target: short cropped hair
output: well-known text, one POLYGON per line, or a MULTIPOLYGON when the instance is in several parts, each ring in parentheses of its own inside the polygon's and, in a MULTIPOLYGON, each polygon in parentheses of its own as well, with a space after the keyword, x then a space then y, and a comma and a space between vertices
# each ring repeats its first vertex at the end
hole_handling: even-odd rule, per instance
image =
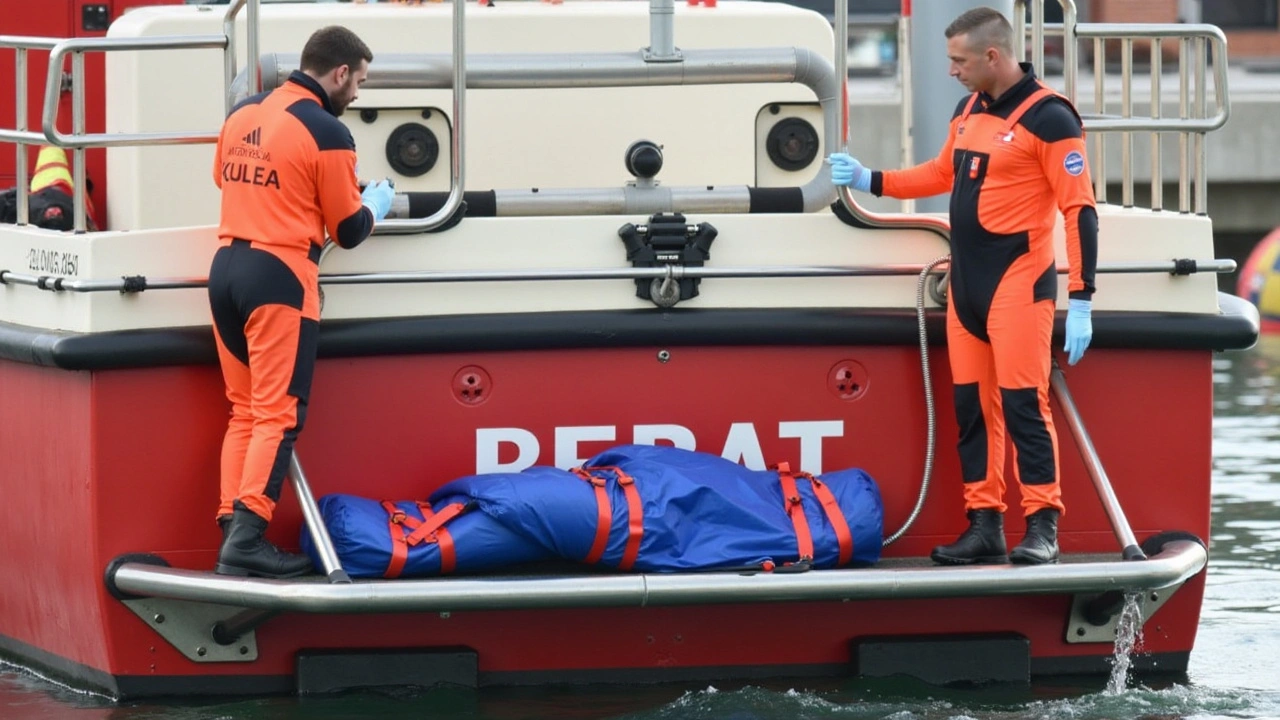
POLYGON ((354 69, 359 65, 360 59, 371 63, 373 56, 369 48, 353 31, 341 26, 329 26, 320 29, 311 35, 303 49, 300 60, 300 69, 318 76, 323 75, 345 64, 354 69))
POLYGON ((945 30, 945 38, 950 39, 958 35, 968 35, 970 47, 976 50, 984 50, 988 47, 995 47, 1010 57, 1014 57, 1014 33, 1010 22, 998 11, 989 7, 979 7, 968 10, 955 19, 945 30))

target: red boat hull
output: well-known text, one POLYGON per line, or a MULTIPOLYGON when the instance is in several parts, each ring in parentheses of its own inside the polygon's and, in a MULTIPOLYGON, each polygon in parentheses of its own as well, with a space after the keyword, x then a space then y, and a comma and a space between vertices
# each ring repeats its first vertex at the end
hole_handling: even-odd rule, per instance
MULTIPOLYGON (((278 616, 257 628, 258 659, 250 663, 196 663, 182 656, 105 589, 103 569, 120 554, 146 552, 180 568, 211 569, 220 535, 212 517, 217 501, 219 447, 228 409, 217 367, 208 365, 75 372, 0 360, 0 450, 7 466, 0 517, 6 551, 0 554, 0 636, 10 652, 124 696, 160 686, 219 692, 218 678, 254 679, 261 690, 291 690, 298 653, 310 649, 467 648, 476 654, 480 683, 689 678, 855 671, 856 643, 885 638, 1020 636, 1029 641, 1032 674, 1103 672, 1111 644, 1066 642, 1070 595, 571 610, 486 611, 420 615, 278 616)), ((522 428, 537 438, 541 465, 572 454, 569 437, 614 437, 577 444, 579 459, 633 439, 634 426, 679 425, 693 432, 699 450, 721 453, 735 423, 751 423, 764 462, 812 460, 820 441, 822 468, 864 467, 878 483, 885 501, 886 533, 898 529, 917 500, 926 449, 926 412, 917 352, 912 347, 706 347, 638 348, 325 358, 318 364, 308 422, 297 448, 316 496, 336 491, 392 500, 422 497, 449 479, 477 472, 477 428, 522 428), (842 423, 840 435, 793 438, 797 422, 842 423), (463 369, 485 389, 480 402, 458 390, 463 369), (853 369, 858 391, 831 382, 836 368, 853 369)), ((1067 373, 1073 395, 1137 538, 1177 529, 1208 537, 1212 383, 1209 351, 1097 350, 1067 373)), ((885 549, 885 558, 921 556, 964 528, 945 349, 932 351, 938 434, 937 460, 928 499, 909 533, 885 549)), ((1061 415, 1057 416, 1066 513, 1060 539, 1064 553, 1118 553, 1118 544, 1061 415)), ((1203 588, 1203 572, 1184 585, 1147 623, 1139 666, 1181 671, 1194 642, 1203 588)), ((279 545, 297 548, 301 518, 291 490, 286 490, 269 534, 279 545)), ((1008 534, 1014 543, 1023 532, 1017 487, 1010 487, 1008 534)), ((751 433, 738 425, 730 445, 751 454, 751 433)), ((517 445, 497 444, 496 461, 516 462, 517 445)))

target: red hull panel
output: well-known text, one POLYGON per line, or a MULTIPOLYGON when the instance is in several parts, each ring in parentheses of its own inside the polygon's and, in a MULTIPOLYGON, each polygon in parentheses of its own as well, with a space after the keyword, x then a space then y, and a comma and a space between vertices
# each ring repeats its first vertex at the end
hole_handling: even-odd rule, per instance
MULTIPOLYGON (((0 595, 0 635, 114 676, 250 675, 291 676, 299 648, 469 647, 477 653, 483 678, 507 674, 619 669, 646 670, 848 664, 852 640, 869 637, 1014 632, 1028 637, 1034 660, 1110 654, 1110 645, 1065 643, 1069 596, 719 606, 707 607, 456 613, 445 616, 361 615, 325 620, 320 635, 314 616, 279 616, 257 629, 259 659, 253 663, 191 663, 104 590, 102 569, 121 553, 153 552, 177 567, 210 569, 216 548, 217 457, 227 410, 216 366, 73 372, 0 361, 0 453, 10 459, 0 516, 0 571, 10 589, 0 595), (803 617, 804 632, 781 631, 803 617)), ((693 433, 699 450, 808 465, 809 469, 865 468, 884 494, 887 532, 898 529, 915 503, 923 467, 926 421, 918 355, 912 348, 672 348, 665 362, 653 348, 326 359, 318 365, 308 422, 297 448, 316 494, 344 492, 380 498, 410 499, 487 464, 533 461, 543 464, 589 456, 640 435, 693 433), (456 377, 463 368, 480 368, 486 400, 468 403, 455 393, 456 377), (830 386, 832 369, 856 361, 861 394, 850 401, 830 386)), ((1209 352, 1096 350, 1066 377, 1130 524, 1140 539, 1167 529, 1208 537, 1212 398, 1209 352)), ((909 534, 885 550, 887 556, 918 556, 961 531, 964 522, 945 351, 932 353, 938 417, 937 461, 928 500, 909 534)), ((1066 552, 1117 552, 1117 545, 1065 423, 1058 417, 1066 514, 1060 539, 1066 552)), ((1203 574, 1180 589, 1146 626, 1146 652, 1188 653, 1193 645, 1203 587, 1203 574)), ((286 491, 269 535, 281 545, 296 548, 301 521, 291 489, 286 491)), ((1007 532, 1015 542, 1023 530, 1019 511, 1012 510, 1007 532)), ((1010 506, 1018 508, 1017 488, 1009 489, 1010 506)))

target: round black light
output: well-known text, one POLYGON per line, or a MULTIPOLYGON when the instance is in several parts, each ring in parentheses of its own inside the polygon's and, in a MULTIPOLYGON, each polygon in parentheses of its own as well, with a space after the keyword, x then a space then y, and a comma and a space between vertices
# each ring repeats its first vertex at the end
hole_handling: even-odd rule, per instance
POLYGON ((410 177, 420 176, 430 171, 437 162, 439 155, 439 145, 435 135, 429 128, 417 123, 406 123, 396 128, 389 136, 386 145, 386 157, 392 168, 401 174, 410 177))
POLYGON ((781 120, 772 127, 766 139, 766 151, 772 162, 781 169, 792 171, 800 170, 810 165, 817 156, 819 145, 819 135, 810 123, 800 118, 792 117, 781 120))
POLYGON ((661 169, 663 162, 663 157, 660 146, 648 140, 641 140, 633 143, 628 147, 624 155, 624 161, 627 171, 635 177, 647 179, 655 177, 661 169))

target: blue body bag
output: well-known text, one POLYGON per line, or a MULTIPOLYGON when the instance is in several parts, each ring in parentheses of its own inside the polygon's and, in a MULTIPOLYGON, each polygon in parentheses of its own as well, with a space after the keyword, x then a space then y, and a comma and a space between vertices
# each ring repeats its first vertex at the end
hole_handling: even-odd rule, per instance
MULTIPOLYGON (((861 469, 834 470, 817 478, 781 467, 758 472, 714 455, 662 446, 630 445, 610 449, 571 471, 539 466, 521 472, 467 476, 443 485, 424 503, 385 503, 342 495, 325 496, 319 505, 343 566, 354 577, 414 577, 482 571, 524 562, 557 558, 625 571, 656 572, 762 569, 791 565, 798 569, 872 565, 879 559, 883 533, 882 502, 874 481, 861 469), (414 527, 395 523, 391 507, 402 511, 414 527), (399 539, 398 532, 417 540, 411 544, 399 539)), ((318 559, 304 528, 303 548, 318 559)))

